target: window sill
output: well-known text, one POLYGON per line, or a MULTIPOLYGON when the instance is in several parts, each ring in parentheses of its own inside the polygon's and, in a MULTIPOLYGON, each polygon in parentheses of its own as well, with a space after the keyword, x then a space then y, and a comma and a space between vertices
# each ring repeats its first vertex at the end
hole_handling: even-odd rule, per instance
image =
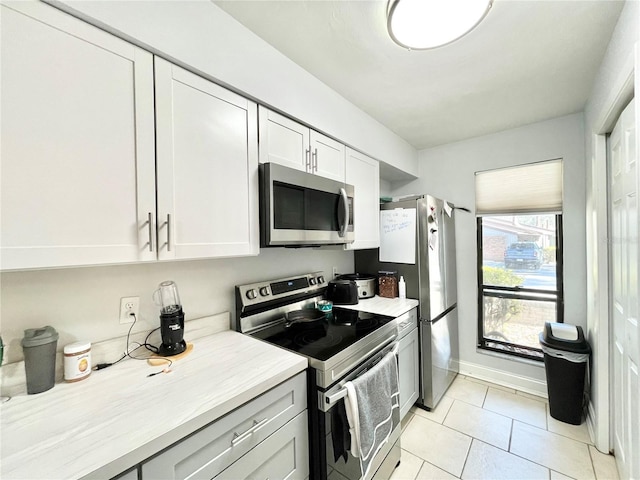
POLYGON ((491 356, 507 360, 525 364, 538 367, 544 369, 544 362, 542 358, 539 360, 535 360, 515 355, 500 352, 493 350, 480 347, 476 347, 476 352, 480 354, 491 356))

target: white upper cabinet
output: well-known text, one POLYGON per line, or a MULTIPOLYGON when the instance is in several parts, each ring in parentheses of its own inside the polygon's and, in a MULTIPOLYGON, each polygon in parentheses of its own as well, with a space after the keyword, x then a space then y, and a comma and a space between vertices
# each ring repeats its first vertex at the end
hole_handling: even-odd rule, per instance
POLYGON ((2 6, 1 104, 2 108, 0 269, 5 270, 245 255, 259 253, 257 153, 257 105, 204 79, 156 58, 154 108, 154 58, 151 54, 41 2, 13 2, 2 6))
POLYGON ((257 153, 257 104, 157 57, 155 63, 157 151, 158 255, 159 259, 176 259, 252 255, 257 255, 259 251, 257 153))
POLYGON ((1 207, 1 269, 13 269, 127 262, 151 260, 157 255, 149 247, 154 235, 148 219, 155 211, 154 125, 153 100, 153 55, 39 2, 16 2, 1 6, 1 27, 2 127, 0 203, 1 207))
POLYGON ((346 245, 346 249, 366 249, 379 247, 379 162, 367 156, 347 147, 346 152, 346 183, 355 186, 354 202, 355 242, 346 245))
POLYGON ((298 123, 265 107, 259 106, 259 152, 260 163, 272 162, 292 168, 343 182, 345 181, 345 145, 298 123))
POLYGON ((308 128, 288 118, 260 106, 259 111, 259 153, 260 163, 272 162, 302 171, 307 171, 310 164, 309 137, 310 132, 308 128))
POLYGON ((344 182, 345 180, 344 172, 345 164, 345 146, 342 144, 320 133, 310 130, 310 144, 311 166, 312 173, 339 181, 344 182))

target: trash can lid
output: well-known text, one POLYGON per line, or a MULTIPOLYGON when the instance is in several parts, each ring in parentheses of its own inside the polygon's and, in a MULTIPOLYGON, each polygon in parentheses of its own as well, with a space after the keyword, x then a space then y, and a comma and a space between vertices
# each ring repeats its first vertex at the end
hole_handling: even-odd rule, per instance
POLYGON ((581 327, 569 324, 546 322, 543 331, 539 336, 540 343, 544 346, 568 352, 579 353, 591 353, 591 348, 585 338, 581 327))
POLYGON ((39 328, 27 329, 24 332, 24 336, 21 342, 23 347, 31 347, 43 345, 55 342, 58 340, 58 333, 53 327, 49 326, 39 328))
POLYGON ((577 327, 574 325, 559 323, 550 323, 551 333, 552 336, 559 339, 576 341, 579 337, 577 327))

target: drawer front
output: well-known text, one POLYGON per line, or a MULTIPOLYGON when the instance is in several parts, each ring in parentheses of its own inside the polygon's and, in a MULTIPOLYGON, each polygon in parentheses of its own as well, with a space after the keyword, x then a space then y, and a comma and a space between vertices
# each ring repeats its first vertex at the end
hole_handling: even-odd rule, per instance
POLYGON ((136 467, 115 477, 111 480, 138 480, 138 468, 136 467))
POLYGON ((306 409, 306 375, 303 371, 295 377, 274 388, 202 429, 171 447, 142 465, 142 479, 190 479, 213 478, 270 435, 306 409))
POLYGON ((308 477, 309 471, 307 421, 307 415, 305 411, 288 423, 216 477, 216 480, 229 479, 227 480, 248 479, 262 480, 269 479, 303 480, 308 477))
POLYGON ((418 326, 418 322, 417 307, 396 318, 399 332, 399 338, 403 338, 405 336, 415 328, 418 326))

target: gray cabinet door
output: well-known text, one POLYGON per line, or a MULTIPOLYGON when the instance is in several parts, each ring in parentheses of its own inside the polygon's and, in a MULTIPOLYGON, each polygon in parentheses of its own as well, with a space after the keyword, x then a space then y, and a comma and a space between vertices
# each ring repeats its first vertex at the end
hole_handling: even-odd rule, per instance
MULTIPOLYGON (((233 411, 142 464, 142 478, 146 480, 176 479, 212 479, 302 412, 306 420, 306 378, 303 372, 233 411)), ((281 438, 284 445, 286 437, 281 438)))
POLYGON ((220 474, 216 479, 227 479, 231 480, 244 479, 253 479, 257 480, 272 479, 302 480, 308 477, 309 473, 308 452, 309 451, 307 429, 307 412, 305 411, 292 420, 220 474))
POLYGON ((399 372, 400 413, 402 419, 405 416, 418 398, 419 390, 419 337, 417 328, 413 328, 407 335, 400 339, 398 356, 399 372))

